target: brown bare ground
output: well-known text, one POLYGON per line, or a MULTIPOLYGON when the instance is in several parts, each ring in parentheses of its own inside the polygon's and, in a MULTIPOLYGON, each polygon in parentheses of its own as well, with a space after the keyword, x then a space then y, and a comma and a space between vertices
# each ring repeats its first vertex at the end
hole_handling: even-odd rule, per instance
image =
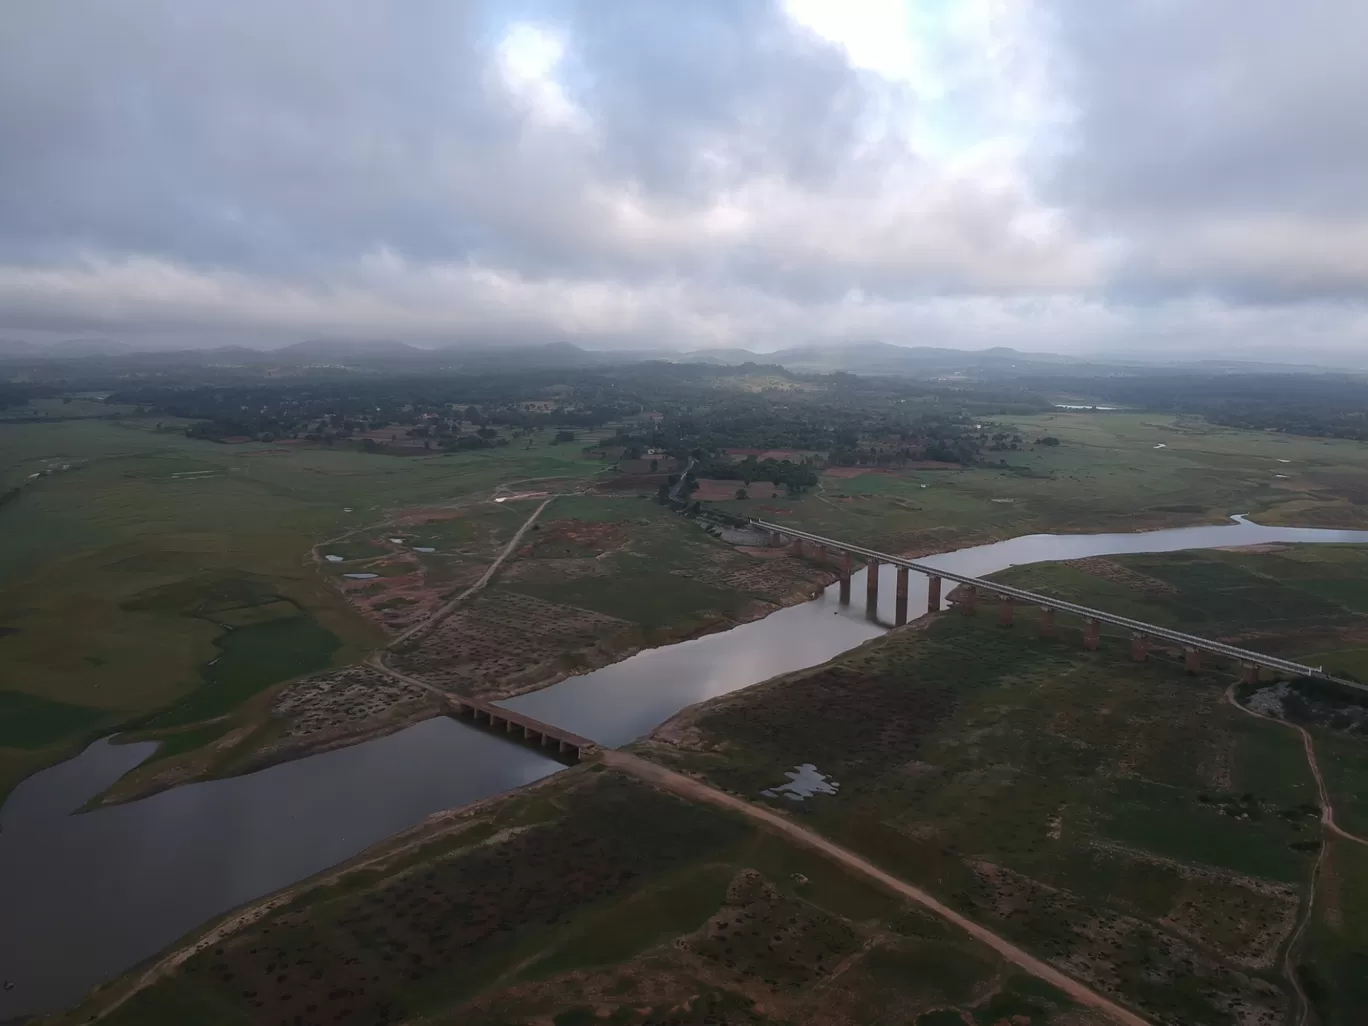
POLYGON ((396 668, 446 689, 473 695, 492 694, 513 680, 555 676, 554 664, 563 656, 635 630, 631 623, 603 614, 507 591, 494 591, 474 603, 459 607, 422 636, 421 643, 412 648, 396 649, 391 659, 396 668))
POLYGON ((700 501, 722 501, 735 499, 737 489, 744 489, 749 499, 774 499, 784 494, 783 490, 769 481, 753 481, 749 486, 740 480, 698 479, 698 486, 691 494, 691 498, 700 501))

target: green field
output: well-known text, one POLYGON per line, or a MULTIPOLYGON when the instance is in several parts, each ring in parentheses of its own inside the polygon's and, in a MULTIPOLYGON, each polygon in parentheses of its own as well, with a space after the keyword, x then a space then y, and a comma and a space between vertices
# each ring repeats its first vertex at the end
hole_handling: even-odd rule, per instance
MULTIPOLYGON (((0 738, 0 798, 23 776, 122 724, 181 727, 226 715, 254 718, 249 699, 285 679, 320 667, 350 662, 384 642, 380 629, 350 608, 319 573, 309 555, 315 543, 385 519, 390 510, 413 505, 451 503, 511 483, 547 479, 572 488, 602 469, 573 447, 544 445, 529 450, 518 446, 422 458, 399 458, 337 448, 296 447, 260 456, 250 452, 274 446, 217 444, 159 430, 144 420, 0 424, 0 486, 23 485, 17 498, 0 507, 0 700, 15 712, 0 738), (211 614, 217 588, 256 590, 216 621, 211 614)), ((364 543, 343 542, 349 557, 362 558, 371 551, 364 543)), ((499 510, 491 515, 513 523, 519 513, 499 510)))
POLYGON ((798 525, 834 537, 858 536, 877 546, 899 550, 954 548, 960 539, 991 539, 1031 533, 1149 529, 1223 520, 1232 514, 1248 513, 1260 522, 1368 529, 1368 507, 1353 501, 1368 497, 1368 444, 1221 428, 1202 421, 1160 414, 1061 412, 1008 419, 1027 442, 1022 451, 986 452, 983 464, 964 469, 910 470, 845 477, 824 475, 821 486, 797 499, 729 500, 715 503, 722 508, 798 525), (1059 446, 1031 445, 1045 435, 1061 439, 1059 446))
MULTIPOLYGON (((924 629, 894 632, 821 666, 705 704, 687 718, 702 740, 692 749, 647 742, 642 753, 693 772, 737 794, 777 805, 1084 978, 1114 988, 1154 1016, 1187 1023, 1225 1023, 1236 999, 1281 1019, 1290 1010, 1291 986, 1277 969, 1322 841, 1317 797, 1300 739, 1291 729, 1242 714, 1225 699, 1234 674, 1216 667, 1194 677, 1182 673, 1180 653, 1155 652, 1146 665, 1128 660, 1127 639, 1112 633, 1097 654, 1081 650, 1078 625, 1060 617, 1060 639, 1039 639, 1025 618, 1011 631, 998 626, 990 602, 976 618, 946 613, 924 629), (763 796, 800 763, 811 763, 841 786, 837 796, 817 795, 799 805, 763 796)), ((1078 602, 1325 665, 1359 666, 1368 625, 1368 547, 1281 546, 1270 549, 1151 554, 1013 568, 1000 578, 1078 602)), ((1368 1009, 1368 943, 1361 930, 1368 870, 1362 846, 1330 837, 1308 941, 1298 950, 1302 980, 1326 1023, 1358 1023, 1368 1009)), ((1313 725, 1316 749, 1340 826, 1364 836, 1368 825, 1368 739, 1313 725)))
POLYGON ((668 509, 639 498, 572 497, 554 502, 544 515, 542 535, 520 569, 517 578, 500 586, 539 598, 599 612, 634 623, 649 632, 703 622, 710 618, 736 619, 748 603, 764 596, 757 591, 742 590, 706 575, 711 564, 730 565, 746 561, 668 509), (580 524, 591 525, 578 541, 574 535, 580 524), (568 531, 562 535, 555 527, 569 520, 568 531), (596 527, 616 527, 611 533, 592 531, 596 527), (576 573, 580 565, 594 573, 576 573))
POLYGON ((1276 970, 1279 945, 1290 929, 1320 838, 1314 789, 1298 737, 1289 730, 1253 719, 1226 704, 1221 674, 1189 678, 1174 663, 1131 664, 1120 645, 1088 654, 1069 630, 1057 641, 1040 640, 1028 629, 1003 630, 992 618, 945 615, 928 629, 894 632, 836 660, 702 706, 688 721, 702 739, 694 750, 647 742, 641 751, 751 799, 770 802, 1086 980, 1169 1022, 1224 1024, 1236 1000, 1283 1018, 1291 992, 1276 970), (839 783, 839 792, 796 803, 763 795, 803 762, 839 783))
MULTIPOLYGON (((1097 1022, 1047 986, 1009 971, 993 952, 828 862, 712 809, 690 805, 626 778, 584 767, 429 831, 379 865, 306 887, 293 901, 186 962, 181 969, 133 997, 105 1019, 111 1026, 254 1021, 263 1007, 283 1021, 366 1023, 415 1019, 492 1026, 527 1023, 703 1026, 709 1022, 762 1026, 796 1022, 939 1023, 948 1009, 986 1026, 1008 1015, 1015 1024, 1092 1026, 1097 1022)), ((79 1022, 121 991, 118 983, 57 1022, 79 1022)))

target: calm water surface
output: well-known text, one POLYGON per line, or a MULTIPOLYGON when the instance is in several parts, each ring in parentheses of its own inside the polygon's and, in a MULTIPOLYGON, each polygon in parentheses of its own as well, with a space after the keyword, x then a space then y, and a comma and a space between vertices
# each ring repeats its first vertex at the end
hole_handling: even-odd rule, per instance
POLYGON ((68 814, 153 752, 154 744, 118 746, 100 740, 76 758, 23 781, 0 812, 0 976, 16 985, 0 994, 0 1022, 15 1016, 62 1009, 94 985, 150 956, 200 924, 240 904, 304 878, 414 824, 432 812, 461 805, 534 781, 562 767, 555 761, 442 717, 375 741, 281 765, 245 776, 188 785, 133 803, 75 815, 68 814))
MULTIPOLYGON (((865 571, 852 577, 852 605, 842 608, 836 584, 813 601, 777 611, 762 620, 739 626, 725 633, 646 652, 619 663, 501 703, 542 720, 557 724, 608 746, 617 747, 641 737, 680 709, 777 675, 824 662, 877 635, 886 628, 865 619, 865 571)), ((1368 543, 1368 532, 1263 527, 1235 517, 1236 523, 1140 533, 1081 535, 1031 535, 928 557, 919 562, 970 576, 984 576, 1015 565, 1109 554, 1169 551, 1281 542, 1314 543, 1368 543)), ((879 621, 891 624, 894 614, 896 567, 882 566, 879 584, 879 621)), ((915 572, 909 578, 909 618, 926 612, 927 581, 915 572)))
MULTIPOLYGON (((14 990, 0 993, 0 1019, 66 1008, 94 984, 137 964, 217 914, 335 864, 431 814, 529 783, 559 769, 558 763, 452 720, 436 718, 385 738, 236 778, 189 785, 135 803, 78 815, 69 814, 151 753, 151 746, 96 743, 76 758, 24 781, 0 811, 0 977, 15 982, 14 990)), ((864 573, 853 581, 854 605, 841 608, 834 585, 815 600, 715 635, 644 653, 611 666, 502 703, 614 747, 635 740, 684 707, 789 671, 825 661, 883 632, 864 617, 864 573)), ((1128 535, 1030 536, 926 558, 927 565, 978 576, 1019 564, 1127 552, 1166 551, 1274 542, 1368 543, 1368 532, 1262 527, 1244 522, 1128 535)), ((895 568, 882 568, 879 619, 892 619, 895 568)), ((913 574, 909 599, 910 616, 925 612, 925 579, 913 574)))

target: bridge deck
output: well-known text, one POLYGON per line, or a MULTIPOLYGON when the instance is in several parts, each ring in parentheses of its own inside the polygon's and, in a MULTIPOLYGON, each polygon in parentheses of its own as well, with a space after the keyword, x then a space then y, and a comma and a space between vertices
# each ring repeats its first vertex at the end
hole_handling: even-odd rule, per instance
POLYGON ((1130 630, 1136 633, 1283 673, 1320 679, 1359 691, 1368 692, 1368 686, 1332 676, 1321 669, 1208 639, 1003 584, 942 569, 923 563, 819 535, 789 526, 753 519, 750 524, 761 529, 897 566, 905 567, 922 574, 946 579, 1023 603, 1049 608, 1130 630))
POLYGON ((583 752, 596 747, 595 742, 562 728, 480 699, 450 695, 447 700, 457 715, 463 716, 468 713, 474 718, 484 717, 492 722, 500 722, 523 728, 525 732, 537 734, 583 752))

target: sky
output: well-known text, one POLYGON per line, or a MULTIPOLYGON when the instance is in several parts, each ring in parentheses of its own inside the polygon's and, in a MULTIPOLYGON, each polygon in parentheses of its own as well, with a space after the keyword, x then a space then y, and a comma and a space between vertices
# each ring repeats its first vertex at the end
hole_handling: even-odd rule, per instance
POLYGON ((272 347, 308 338, 395 339, 422 345, 570 341, 593 348, 752 348, 864 341, 1090 354, 1217 355, 1233 358, 1368 357, 1368 4, 1357 0, 427 0, 6 0, 0 7, 0 338, 39 341, 100 336, 157 348, 239 343, 272 347))

